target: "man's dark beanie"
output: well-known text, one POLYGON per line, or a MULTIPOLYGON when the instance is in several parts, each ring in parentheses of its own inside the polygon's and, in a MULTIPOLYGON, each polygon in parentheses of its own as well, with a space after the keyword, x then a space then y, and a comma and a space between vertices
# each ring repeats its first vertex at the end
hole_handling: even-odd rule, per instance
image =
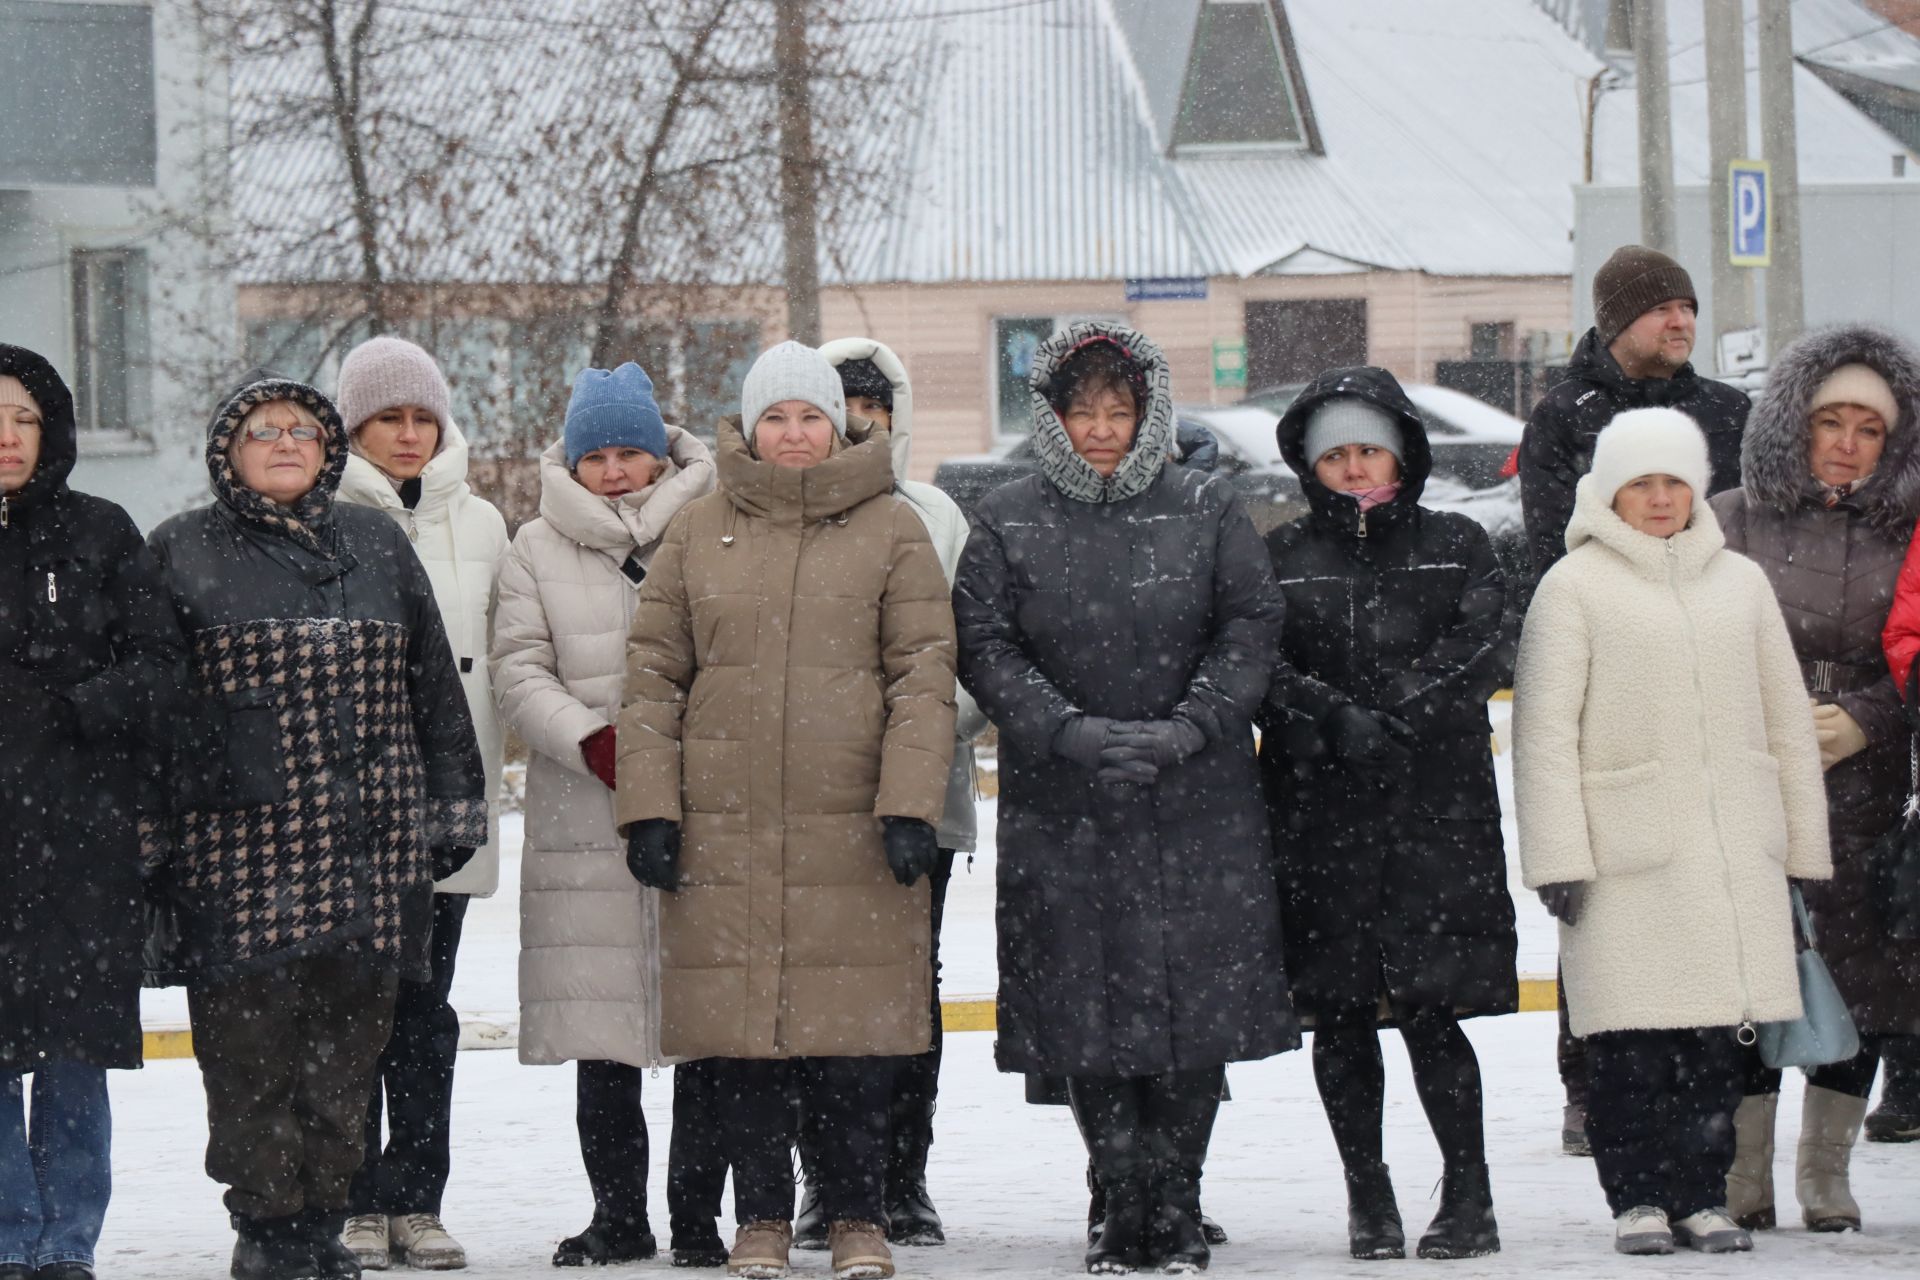
POLYGON ((1601 344, 1606 346, 1644 313, 1676 297, 1697 304, 1697 296, 1688 272, 1673 259, 1653 249, 1634 244, 1618 248, 1598 270, 1593 281, 1595 324, 1601 344))
POLYGON ((870 358, 860 358, 844 361, 837 367, 846 397, 866 397, 880 403, 890 414, 893 410, 894 389, 892 382, 870 358))

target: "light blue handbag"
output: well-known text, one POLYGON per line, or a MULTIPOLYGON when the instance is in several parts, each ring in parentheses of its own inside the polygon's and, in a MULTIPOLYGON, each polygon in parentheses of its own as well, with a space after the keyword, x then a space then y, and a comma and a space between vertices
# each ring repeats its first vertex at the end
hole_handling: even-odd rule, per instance
POLYGON ((1808 1068, 1849 1060, 1860 1052, 1860 1039, 1845 1002, 1817 950, 1812 921, 1799 887, 1790 889, 1794 917, 1805 946, 1797 953, 1797 967, 1803 1010, 1801 1018, 1757 1025, 1757 1047, 1765 1064, 1771 1068, 1808 1068))

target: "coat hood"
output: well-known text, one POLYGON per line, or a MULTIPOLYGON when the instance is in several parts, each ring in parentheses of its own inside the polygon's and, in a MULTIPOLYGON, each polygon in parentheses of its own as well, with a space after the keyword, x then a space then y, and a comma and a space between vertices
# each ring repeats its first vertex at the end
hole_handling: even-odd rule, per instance
POLYGON ((1575 509, 1565 534, 1569 553, 1589 542, 1598 542, 1628 562, 1640 576, 1654 580, 1664 579, 1673 568, 1686 578, 1697 578, 1707 565, 1726 546, 1723 531, 1708 501, 1696 494, 1688 526, 1666 540, 1631 528, 1612 508, 1610 499, 1602 496, 1600 483, 1590 474, 1581 478, 1576 489, 1575 509))
MULTIPOLYGON (((412 510, 417 516, 438 518, 458 499, 471 492, 468 484, 469 444, 457 425, 450 420, 441 425, 437 450, 420 474, 420 495, 412 510)), ((349 453, 338 490, 339 501, 386 510, 403 509, 397 483, 354 447, 349 439, 349 453)))
POLYGON ((688 431, 668 424, 668 465, 653 485, 615 500, 604 499, 580 485, 567 466, 565 440, 558 441, 542 453, 539 466, 541 483, 540 516, 559 533, 582 546, 612 554, 619 560, 636 551, 647 551, 659 541, 673 517, 691 501, 713 490, 715 473, 713 451, 688 431))
POLYGON ((1418 502, 1432 468, 1431 449, 1424 421, 1398 381, 1389 372, 1375 367, 1362 366, 1328 371, 1315 378, 1287 409, 1276 426, 1276 438, 1284 461, 1298 478, 1303 492, 1316 515, 1335 518, 1343 527, 1350 524, 1356 500, 1346 494, 1334 492, 1318 481, 1304 449, 1309 417, 1318 405, 1337 396, 1354 396, 1395 415, 1402 431, 1401 490, 1393 502, 1375 511, 1375 518, 1393 518, 1389 513, 1412 509, 1418 502))
POLYGON ((1910 343, 1885 330, 1863 324, 1824 328, 1806 334, 1783 350, 1770 371, 1765 394, 1749 416, 1741 448, 1742 485, 1757 501, 1784 513, 1818 498, 1818 485, 1811 475, 1808 458, 1810 434, 1809 407, 1821 383, 1840 366, 1856 362, 1870 366, 1887 381, 1900 407, 1900 423, 1889 432, 1879 465, 1851 499, 1876 527, 1891 531, 1911 526, 1920 512, 1920 355, 1910 343))
POLYGON ((342 421, 332 401, 314 387, 263 369, 249 372, 221 403, 208 424, 205 458, 211 486, 217 502, 244 523, 293 541, 323 555, 330 554, 323 537, 350 450, 342 421), (287 400, 309 409, 325 428, 322 464, 313 488, 291 507, 281 506, 242 484, 234 471, 228 450, 241 421, 253 407, 276 400, 287 400))
POLYGON ((1159 346, 1143 335, 1127 327, 1101 322, 1081 322, 1069 326, 1039 346, 1030 379, 1033 420, 1033 447, 1044 476, 1066 497, 1090 503, 1123 501, 1148 490, 1164 468, 1175 447, 1175 423, 1169 366, 1159 346), (1044 392, 1069 357, 1087 342, 1100 339, 1116 342, 1140 365, 1147 383, 1147 403, 1132 446, 1111 478, 1104 478, 1074 450, 1063 425, 1044 392))
POLYGON ((25 509, 64 489, 77 458, 77 430, 73 398, 69 389, 50 362, 28 348, 0 343, 0 375, 17 377, 40 406, 43 422, 39 457, 34 470, 22 488, 8 496, 9 503, 25 509))
POLYGON ((721 419, 717 431, 719 487, 736 509, 755 518, 817 520, 838 516, 870 498, 890 492, 894 485, 889 433, 864 419, 849 415, 846 435, 833 454, 815 466, 800 470, 779 467, 755 458, 747 447, 738 414, 721 419))
POLYGON ((909 475, 913 407, 911 383, 903 362, 891 348, 871 338, 854 337, 833 340, 820 347, 820 351, 836 369, 850 360, 870 359, 891 384, 893 392, 892 422, 890 427, 892 467, 896 479, 904 481, 909 475))

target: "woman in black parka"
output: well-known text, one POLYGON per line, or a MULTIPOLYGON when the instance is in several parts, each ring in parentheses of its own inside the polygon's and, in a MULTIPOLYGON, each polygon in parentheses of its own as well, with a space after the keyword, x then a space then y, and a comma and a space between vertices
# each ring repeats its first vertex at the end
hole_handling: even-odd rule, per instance
POLYGON ((1376 1028, 1384 1020, 1398 1025, 1407 1044, 1420 1097, 1442 1149, 1445 1171, 1441 1208, 1418 1250, 1425 1257, 1473 1257, 1499 1249, 1485 1160, 1479 1071, 1459 1018, 1516 1010, 1516 940, 1489 741, 1486 701, 1510 676, 1512 655, 1502 576, 1486 533, 1468 517, 1418 506, 1432 458, 1421 418, 1391 374, 1375 368, 1351 368, 1323 373, 1290 407, 1277 428, 1283 458, 1299 477, 1311 512, 1267 535, 1268 548, 1287 606, 1277 676, 1262 713, 1262 764, 1282 888, 1288 965, 1295 1002, 1314 1027, 1314 1070, 1347 1174, 1351 1252, 1358 1257, 1404 1257, 1404 1239, 1381 1149, 1383 1070, 1376 1028))
POLYGON ((1268 682, 1283 608, 1252 526, 1227 483, 1167 464, 1174 428, 1167 362, 1151 341, 1120 326, 1083 322, 1042 344, 1033 373, 1034 440, 1041 472, 993 491, 980 504, 955 585, 961 679, 999 729, 1001 757, 997 883, 999 974, 997 1063, 1002 1070, 1070 1076, 1069 1099, 1108 1197, 1105 1224, 1087 1255, 1089 1271, 1124 1271, 1152 1260, 1179 1270, 1205 1265, 1208 1254, 1198 1219, 1197 1186, 1226 1062, 1265 1057, 1298 1045, 1283 969, 1278 911, 1250 726, 1268 682))
POLYGON ((450 875, 488 838, 484 780, 476 738, 431 583, 402 530, 380 511, 333 502, 349 446, 335 407, 311 386, 258 373, 220 405, 209 425, 206 456, 215 502, 166 521, 152 536, 187 646, 196 708, 176 746, 177 809, 168 879, 182 906, 186 981, 209 1118, 208 1173, 230 1186, 225 1200, 239 1236, 231 1269, 238 1280, 359 1275, 359 1265, 339 1242, 350 1179, 359 1165, 372 1072, 389 1033, 399 975, 426 977, 432 881, 450 875))
POLYGON ((47 360, 25 349, 0 343, 0 1090, 0 1276, 68 1265, 91 1267, 110 1189, 110 1119, 105 1071, 142 1066, 139 1002, 142 905, 139 818, 161 806, 154 745, 160 716, 181 677, 182 641, 159 586, 159 573, 130 517, 116 505, 67 486, 77 453, 72 395, 47 360), (31 1139, 24 1124, 22 1076, 33 1075, 31 1139))

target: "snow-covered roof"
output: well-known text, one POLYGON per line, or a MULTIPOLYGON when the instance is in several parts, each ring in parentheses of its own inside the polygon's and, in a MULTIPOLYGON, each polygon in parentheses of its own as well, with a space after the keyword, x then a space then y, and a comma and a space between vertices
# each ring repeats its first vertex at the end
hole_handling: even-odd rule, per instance
MULTIPOLYGON (((1891 157, 1907 148, 1823 81, 1805 64, 1814 63, 1904 87, 1920 87, 1920 42, 1853 0, 1794 0, 1791 17, 1796 62, 1794 80, 1799 173, 1802 182, 1886 181, 1892 178, 1891 157)), ((1682 185, 1705 184, 1711 175, 1706 99, 1703 6, 1700 0, 1671 0, 1667 7, 1675 181, 1682 185)), ((1595 123, 1595 182, 1599 185, 1637 185, 1637 107, 1629 60, 1620 84, 1600 97, 1595 123)), ((1757 2, 1745 0, 1748 156, 1761 155, 1757 51, 1757 2)))
MULTIPOLYGON (((895 177, 885 206, 846 204, 823 229, 827 283, 924 283, 1236 276, 1386 268, 1463 276, 1567 275, 1571 268, 1572 187, 1582 179, 1586 87, 1603 65, 1532 0, 1289 0, 1283 6, 1321 146, 1178 153, 1169 146, 1201 0, 854 0, 874 13, 844 29, 868 46, 854 61, 911 57, 918 98, 895 124, 859 133, 866 166, 895 177)), ((458 200, 437 210, 414 209, 397 232, 424 247, 411 258, 419 278, 447 282, 569 282, 601 279, 609 238, 526 164, 592 86, 581 79, 596 60, 557 56, 550 42, 518 37, 470 43, 462 56, 426 55, 402 77, 410 111, 475 142, 459 155, 458 200), (506 83, 516 89, 506 100, 472 88, 506 83)), ((259 283, 352 278, 355 246, 332 201, 313 201, 313 182, 340 183, 339 164, 323 130, 239 150, 235 160, 237 222, 257 247, 241 278, 259 283)), ((724 254, 686 242, 685 221, 663 207, 648 228, 647 277, 679 280, 695 261, 715 283, 777 280, 781 246, 770 158, 712 199, 728 202, 724 254)), ((1801 75, 1803 177, 1884 177, 1891 140, 1808 72, 1801 75)), ((1678 177, 1697 182, 1706 162, 1695 13, 1683 0, 1672 6, 1678 177)), ((1633 95, 1617 90, 1602 97, 1598 181, 1631 180, 1633 95)), ((236 121, 248 121, 307 70, 255 66, 235 82, 236 121)), ((741 63, 763 56, 765 34, 746 20, 724 38, 741 63)), ((689 160, 725 123, 698 112, 674 159, 689 160)), ((575 21, 612 0, 550 0, 541 11, 575 21)), ((1840 23, 1846 0, 1802 0, 1794 7, 1840 23)), ((632 83, 661 83, 663 68, 634 67, 632 83)), ((642 96, 629 123, 638 135, 652 108, 642 96)), ((1805 28, 1828 40, 1834 34, 1808 17, 1805 28)), ((510 2, 469 6, 479 16, 510 2)))

